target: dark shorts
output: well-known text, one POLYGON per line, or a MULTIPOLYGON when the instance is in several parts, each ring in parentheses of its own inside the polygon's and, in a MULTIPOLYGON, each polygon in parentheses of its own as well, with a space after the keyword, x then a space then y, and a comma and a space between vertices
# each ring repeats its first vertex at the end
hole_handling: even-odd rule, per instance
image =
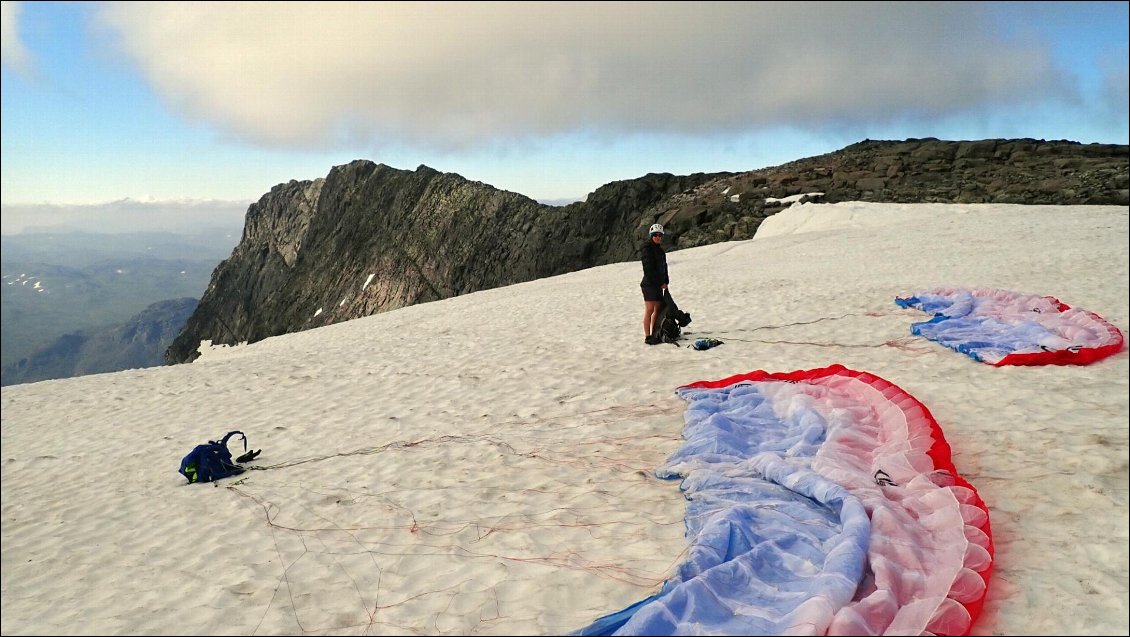
POLYGON ((641 286, 642 293, 645 301, 662 301, 663 297, 661 286, 641 286))

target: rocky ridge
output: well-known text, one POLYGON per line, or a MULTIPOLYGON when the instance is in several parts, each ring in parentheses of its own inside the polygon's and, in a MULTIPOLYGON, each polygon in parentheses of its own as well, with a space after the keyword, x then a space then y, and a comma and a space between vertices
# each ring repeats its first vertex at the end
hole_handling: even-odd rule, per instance
POLYGON ((961 141, 913 139, 902 141, 863 141, 832 153, 753 171, 687 175, 653 174, 603 185, 581 202, 560 207, 543 205, 522 195, 422 166, 410 172, 363 160, 332 168, 325 178, 279 184, 248 209, 243 237, 231 256, 219 265, 195 312, 164 356, 167 363, 194 361, 201 340, 228 345, 313 328, 412 305, 610 263, 633 260, 649 224, 665 223, 671 250, 752 237, 763 220, 795 200, 925 203, 936 202, 1130 206, 1130 146, 1028 139, 961 141))

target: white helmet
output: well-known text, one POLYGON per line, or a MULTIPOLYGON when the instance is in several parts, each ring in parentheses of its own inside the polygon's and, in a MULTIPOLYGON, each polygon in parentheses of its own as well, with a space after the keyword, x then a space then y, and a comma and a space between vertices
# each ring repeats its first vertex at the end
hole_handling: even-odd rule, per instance
POLYGON ((650 227, 649 232, 649 236, 657 234, 663 235, 664 231, 663 224, 655 223, 650 227))

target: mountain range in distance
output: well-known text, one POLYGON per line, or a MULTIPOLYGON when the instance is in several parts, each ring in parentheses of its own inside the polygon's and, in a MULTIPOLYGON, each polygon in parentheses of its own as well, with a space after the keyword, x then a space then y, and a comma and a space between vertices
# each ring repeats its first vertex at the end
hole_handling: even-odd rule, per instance
POLYGON ((553 205, 422 166, 411 172, 361 160, 333 167, 325 178, 279 184, 247 209, 241 228, 189 235, 162 233, 102 234, 46 231, 3 237, 3 384, 146 366, 139 353, 141 343, 156 350, 173 337, 163 356, 155 352, 150 364, 189 362, 202 338, 221 343, 249 342, 428 301, 633 258, 639 233, 656 221, 667 226, 672 250, 751 238, 764 218, 813 194, 820 201, 1082 205, 1128 205, 1128 146, 1028 139, 952 141, 929 138, 898 141, 863 141, 828 154, 746 172, 685 175, 653 174, 603 185, 582 200, 553 205))
POLYGON ((180 329, 192 309, 207 287, 212 272, 238 241, 240 228, 214 228, 188 234, 151 232, 112 234, 65 231, 33 231, 0 237, 0 299, 2 303, 0 385, 6 385, 161 364, 162 350, 180 329), (127 335, 131 327, 145 338, 129 337, 116 352, 109 334, 127 335), (147 356, 141 342, 153 349, 147 356))

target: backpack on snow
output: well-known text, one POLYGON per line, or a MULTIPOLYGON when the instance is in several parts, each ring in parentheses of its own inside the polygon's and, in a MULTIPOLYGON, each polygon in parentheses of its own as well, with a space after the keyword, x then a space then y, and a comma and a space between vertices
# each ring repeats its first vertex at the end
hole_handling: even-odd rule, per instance
POLYGON ((661 342, 666 343, 675 343, 681 336, 681 328, 673 316, 665 313, 662 318, 658 331, 658 335, 661 342))
MULTIPOLYGON (((247 451, 247 438, 241 431, 231 431, 218 442, 212 441, 197 446, 182 459, 179 472, 187 478, 189 483, 198 483, 208 482, 243 473, 246 469, 233 462, 231 453, 227 447, 228 440, 234 435, 239 435, 243 440, 244 450, 247 451)), ((241 460, 246 456, 241 456, 241 460)))
POLYGON ((691 321, 691 315, 679 309, 672 297, 669 290, 664 290, 662 310, 656 336, 664 343, 675 343, 681 336, 683 327, 687 326, 691 321))

